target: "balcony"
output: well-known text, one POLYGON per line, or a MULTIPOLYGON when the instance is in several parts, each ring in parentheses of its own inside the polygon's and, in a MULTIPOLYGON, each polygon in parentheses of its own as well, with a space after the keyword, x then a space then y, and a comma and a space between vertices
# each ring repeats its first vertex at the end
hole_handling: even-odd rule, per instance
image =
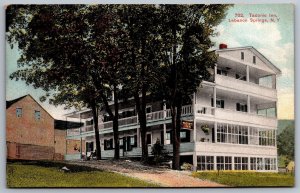
POLYGON ((213 121, 217 120, 232 121, 250 124, 260 125, 264 127, 265 126, 271 127, 272 128, 276 128, 277 126, 277 118, 275 117, 270 117, 259 115, 255 113, 250 113, 238 111, 236 111, 228 109, 217 108, 206 106, 197 105, 196 108, 196 117, 200 119, 210 120, 213 121))
MULTIPOLYGON (((171 114, 170 109, 165 109, 167 110, 162 110, 149 113, 146 114, 147 122, 147 126, 158 125, 164 123, 170 123, 171 121, 171 114)), ((140 127, 139 126, 138 116, 133 116, 131 117, 123 118, 118 120, 119 122, 119 129, 120 131, 125 130, 132 129, 140 127)), ((84 136, 89 136, 94 135, 94 129, 92 125, 91 125, 80 128, 72 129, 68 129, 67 132, 67 136, 69 137, 84 136)), ((110 121, 106 122, 102 122, 98 124, 100 134, 101 133, 111 132, 111 130, 113 126, 113 121, 110 121)), ((193 110, 191 105, 187 105, 182 107, 182 117, 188 117, 193 115, 193 110)))
POLYGON ((254 155, 257 156, 259 155, 264 156, 277 156, 277 149, 276 147, 247 145, 231 144, 216 143, 204 142, 197 142, 196 145, 196 151, 198 155, 209 152, 212 154, 235 154, 238 152, 244 152, 242 153, 248 156, 254 155))
POLYGON ((243 80, 239 80, 232 77, 220 75, 216 75, 215 79, 215 83, 219 86, 230 89, 239 91, 240 92, 250 93, 256 96, 261 96, 273 99, 275 99, 277 98, 277 94, 275 89, 270 88, 262 86, 261 86, 258 84, 252 82, 248 82, 243 80))
POLYGON ((255 113, 251 113, 236 111, 229 110, 218 108, 216 108, 215 111, 215 117, 218 119, 228 120, 232 120, 234 117, 234 121, 251 124, 266 126, 274 128, 278 127, 277 126, 277 118, 262 116, 259 115, 255 113))

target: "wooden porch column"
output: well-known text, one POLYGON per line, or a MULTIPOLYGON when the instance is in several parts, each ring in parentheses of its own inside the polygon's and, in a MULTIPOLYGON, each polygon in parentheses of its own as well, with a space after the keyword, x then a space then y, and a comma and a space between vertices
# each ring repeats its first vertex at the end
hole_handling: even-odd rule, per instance
POLYGON ((249 113, 251 113, 251 108, 250 97, 251 96, 247 95, 247 113, 251 114, 249 113))
POLYGON ((141 144, 140 133, 140 129, 138 126, 137 131, 137 146, 138 148, 142 146, 141 145, 140 142, 141 144))
MULTIPOLYGON (((166 142, 167 135, 166 132, 167 134, 166 129, 166 123, 164 123, 163 126, 163 133, 164 139, 163 143, 165 146, 166 142)), ((167 114, 166 109, 167 111, 166 106, 166 104, 164 100, 163 105, 163 112, 164 120, 166 120, 167 114)))
POLYGON ((272 88, 275 89, 276 89, 276 75, 274 75, 276 74, 272 75, 272 88))
POLYGON ((196 146, 197 139, 197 135, 196 118, 196 105, 197 99, 196 101, 196 96, 197 90, 196 93, 193 94, 192 109, 193 107, 193 140, 194 144, 193 157, 193 170, 196 171, 197 171, 197 144, 196 146))
POLYGON ((216 82, 217 70, 217 64, 215 64, 214 69, 214 82, 216 82))
MULTIPOLYGON (((82 137, 80 137, 80 157, 82 160, 82 137)), ((79 113, 80 126, 79 130, 80 136, 82 132, 81 121, 81 113, 79 113)))
MULTIPOLYGON (((218 143, 217 138, 217 122, 214 122, 214 133, 215 139, 215 143, 218 143)), ((228 125, 228 124, 227 123, 227 125, 228 125)))
POLYGON ((213 106, 216 110, 216 100, 217 98, 216 87, 213 87, 213 106))
POLYGON ((250 81, 249 72, 249 66, 247 64, 246 69, 246 81, 249 82, 250 81))
POLYGON ((65 154, 68 154, 67 149, 68 151, 67 144, 68 139, 67 141, 68 132, 68 128, 67 115, 66 118, 66 135, 65 142, 65 146, 66 150, 65 148, 65 154))

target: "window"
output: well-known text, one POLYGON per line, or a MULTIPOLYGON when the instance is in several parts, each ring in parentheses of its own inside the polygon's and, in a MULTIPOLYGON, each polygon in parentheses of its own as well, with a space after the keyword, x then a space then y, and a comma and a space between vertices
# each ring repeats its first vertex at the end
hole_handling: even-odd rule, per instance
POLYGON ((250 160, 250 170, 263 170, 263 158, 251 157, 250 160))
POLYGON ((244 60, 244 52, 241 52, 241 60, 244 60))
POLYGON ((16 108, 16 116, 18 117, 22 117, 22 108, 16 108))
POLYGON ((35 114, 35 118, 36 120, 40 120, 41 119, 41 115, 40 111, 37 111, 36 109, 35 114))
MULTIPOLYGON (((219 108, 223 108, 224 110, 224 105, 225 103, 223 99, 216 99, 216 107, 219 108)), ((215 99, 211 98, 211 107, 214 107, 214 100, 215 99)))
POLYGON ((214 170, 214 156, 198 156, 197 159, 198 165, 197 169, 200 170, 214 170))
POLYGON ((274 158, 265 158, 265 170, 276 170, 276 159, 274 158))
POLYGON ((276 146, 276 130, 272 129, 271 130, 269 129, 257 128, 251 127, 250 130, 250 139, 249 144, 253 145, 268 146, 276 146))
POLYGON ((240 103, 236 103, 236 111, 247 112, 247 105, 245 104, 240 103))
POLYGON ((232 157, 226 156, 225 157, 225 170, 232 170, 232 157))
POLYGON ((272 107, 271 108, 261 109, 257 109, 257 114, 260 116, 270 117, 274 117, 278 116, 276 114, 276 108, 272 107))
POLYGON ((147 107, 146 108, 146 113, 151 113, 152 112, 152 108, 153 107, 149 106, 147 107))
POLYGON ((86 151, 88 152, 92 152, 93 150, 93 142, 86 142, 86 151))
POLYGON ((109 140, 104 140, 104 150, 109 150, 113 149, 113 139, 107 139, 109 140))
POLYGON ((253 56, 253 64, 256 64, 256 56, 253 56))
POLYGON ((264 146, 275 146, 275 142, 276 132, 275 130, 263 130, 259 131, 259 145, 264 146))
POLYGON ((217 74, 221 75, 226 76, 228 75, 228 71, 223 69, 218 68, 217 70, 217 74))
POLYGON ((93 119, 92 119, 88 121, 86 121, 86 126, 94 125, 93 124, 93 119))
POLYGON ((224 157, 222 156, 217 156, 217 170, 224 170, 224 157))
POLYGON ((151 134, 147 134, 146 139, 146 143, 149 145, 153 144, 151 142, 151 134))
POLYGON ((229 156, 218 156, 216 157, 217 161, 217 170, 232 170, 232 158, 229 156))
POLYGON ((135 142, 135 140, 134 136, 131 136, 130 141, 130 145, 134 146, 135 142))
POLYGON ((171 134, 172 133, 168 132, 166 134, 166 140, 171 140, 171 134))
POLYGON ((224 100, 220 99, 216 99, 216 107, 219 108, 223 108, 224 110, 224 100))
POLYGON ((190 131, 185 129, 180 131, 180 136, 181 142, 190 142, 190 131))
POLYGON ((234 157, 234 162, 235 170, 248 170, 248 157, 234 157))
POLYGON ((120 138, 119 141, 119 145, 120 147, 123 146, 123 138, 120 138))
POLYGON ((248 157, 242 157, 242 170, 248 170, 248 157))
POLYGON ((185 131, 181 131, 180 134, 180 138, 183 139, 181 138, 186 138, 186 132, 185 131))
POLYGON ((245 144, 248 144, 248 127, 246 126, 235 125, 218 123, 217 126, 217 142, 222 143, 245 144))

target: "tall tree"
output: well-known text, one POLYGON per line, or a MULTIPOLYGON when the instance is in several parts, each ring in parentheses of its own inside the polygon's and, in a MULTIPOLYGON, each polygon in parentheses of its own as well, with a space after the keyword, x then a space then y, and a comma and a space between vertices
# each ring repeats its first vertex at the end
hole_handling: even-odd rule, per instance
POLYGON ((146 112, 146 106, 149 101, 147 98, 147 94, 149 94, 150 88, 158 75, 159 59, 160 53, 161 39, 159 35, 160 16, 156 5, 124 5, 120 8, 119 13, 120 17, 127 34, 126 39, 126 60, 124 60, 126 67, 124 72, 127 78, 124 86, 124 90, 127 90, 134 98, 139 119, 142 149, 142 157, 141 161, 145 163, 148 161, 148 146, 146 142, 147 123, 146 112))
POLYGON ((294 160, 295 150, 295 146, 294 148, 295 142, 295 131, 294 126, 288 125, 277 137, 277 143, 278 151, 279 155, 285 155, 290 160, 294 160))
POLYGON ((180 142, 181 116, 183 103, 186 102, 191 101, 191 96, 197 89, 202 80, 207 79, 210 75, 208 69, 213 67, 216 61, 215 53, 210 50, 213 45, 210 38, 214 33, 214 27, 220 23, 225 14, 228 5, 161 5, 160 7, 162 16, 161 23, 163 31, 161 34, 164 44, 163 52, 165 55, 164 59, 160 68, 161 69, 162 77, 157 89, 153 90, 154 93, 166 100, 166 102, 170 107, 172 119, 173 159, 172 165, 173 169, 179 169, 179 164, 180 158, 179 154, 180 142))
POLYGON ((93 76, 95 71, 103 71, 103 67, 97 63, 100 59, 94 56, 96 48, 91 35, 89 17, 93 7, 82 5, 61 5, 19 6, 16 5, 8 7, 7 12, 17 12, 16 16, 7 24, 7 34, 8 40, 12 45, 16 42, 21 53, 21 57, 18 61, 18 64, 21 69, 13 73, 10 77, 17 80, 21 79, 32 85, 36 88, 43 88, 47 93, 43 98, 48 97, 52 97, 51 100, 54 104, 65 104, 78 107, 83 106, 87 106, 91 108, 93 113, 97 155, 97 159, 101 159, 101 154, 98 123, 98 110, 100 98, 99 93, 105 93, 105 90, 98 90, 93 83, 93 76), (49 95, 54 92, 53 96, 49 95))

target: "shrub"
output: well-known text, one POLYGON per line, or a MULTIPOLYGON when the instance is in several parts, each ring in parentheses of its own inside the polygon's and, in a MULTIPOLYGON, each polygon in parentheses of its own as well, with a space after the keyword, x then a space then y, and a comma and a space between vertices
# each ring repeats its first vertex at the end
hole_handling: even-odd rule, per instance
POLYGON ((170 157, 168 156, 169 152, 164 149, 164 145, 160 143, 160 141, 158 138, 156 142, 152 147, 152 152, 151 152, 154 157, 153 160, 156 165, 160 165, 162 162, 166 162, 169 161, 170 157))

